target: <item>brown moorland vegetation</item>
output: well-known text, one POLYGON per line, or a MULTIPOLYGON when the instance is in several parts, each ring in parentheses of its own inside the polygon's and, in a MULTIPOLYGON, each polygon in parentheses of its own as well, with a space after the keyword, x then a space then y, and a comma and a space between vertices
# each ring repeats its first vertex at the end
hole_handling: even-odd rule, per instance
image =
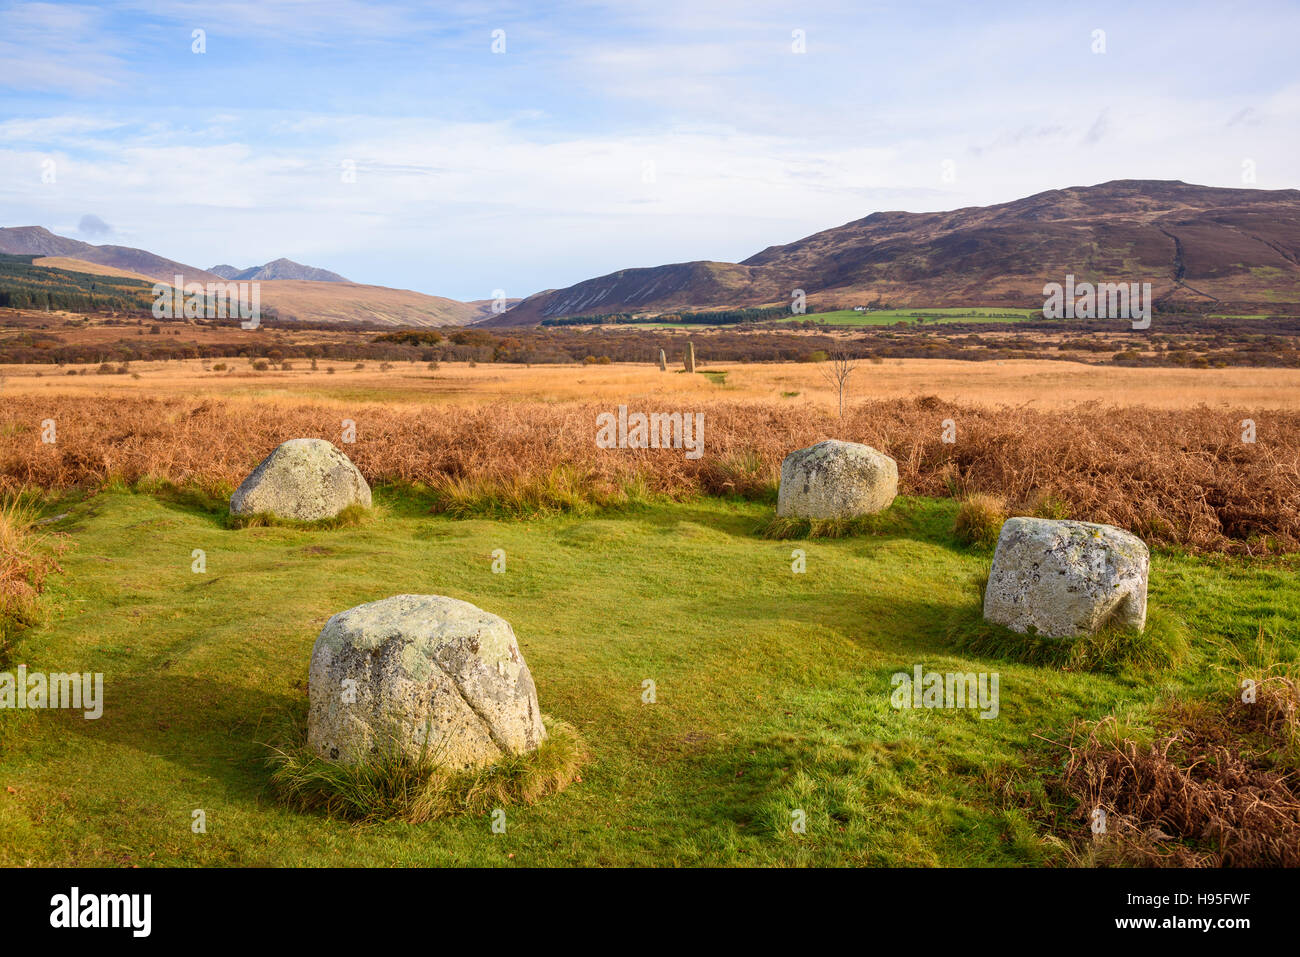
POLYGON ((56 557, 66 545, 61 536, 41 534, 36 527, 38 511, 32 504, 21 501, 17 496, 0 497, 0 664, 6 661, 10 638, 13 633, 35 620, 37 613, 37 598, 48 575, 61 570, 56 557))
POLYGON ((1106 828, 1085 851, 1084 861, 1125 866, 1300 866, 1300 785, 1293 762, 1300 728, 1300 694, 1294 681, 1285 674, 1272 674, 1257 681, 1258 702, 1247 704, 1230 697, 1228 705, 1172 702, 1163 713, 1154 741, 1139 742, 1127 737, 1113 717, 1083 728, 1082 742, 1071 742, 1060 784, 1078 802, 1074 818, 1088 824, 1096 808, 1106 812, 1106 828))
POLYGON ((237 320, 155 320, 147 315, 88 316, 65 312, 0 309, 0 364, 40 364, 59 374, 78 364, 231 358, 338 361, 451 362, 541 365, 591 362, 652 363, 662 348, 673 366, 680 368, 688 339, 706 362, 815 363, 836 350, 864 360, 947 359, 976 363, 1027 360, 1066 360, 1101 367, 1213 369, 1244 367, 1300 368, 1300 318, 1283 316, 1236 318, 1161 313, 1150 330, 1138 332, 1112 320, 1032 321, 1010 324, 967 322, 922 323, 901 319, 895 325, 862 327, 827 326, 812 321, 739 324, 722 328, 619 326, 513 329, 458 328, 385 330, 383 325, 265 320, 256 330, 242 330, 237 320))
MULTIPOLYGON (((456 513, 493 512, 516 514, 623 504, 644 496, 734 495, 762 499, 772 497, 784 454, 830 436, 867 443, 897 458, 903 492, 961 498, 977 492, 996 493, 1016 509, 1049 496, 1060 501, 1072 518, 1115 524, 1154 542, 1200 550, 1258 554, 1300 550, 1300 413, 1280 411, 1259 417, 1257 441, 1242 442, 1241 412, 1201 407, 1188 410, 1120 409, 1091 402, 1065 411, 961 406, 932 397, 857 402, 841 421, 824 406, 699 400, 689 407, 705 414, 704 457, 688 460, 681 450, 602 450, 595 446, 596 416, 611 406, 592 402, 490 402, 475 406, 398 407, 358 404, 347 413, 357 424, 357 443, 342 447, 371 482, 407 484, 425 488, 436 507, 456 513), (941 441, 945 418, 957 426, 956 443, 941 441)), ((162 481, 225 496, 274 446, 289 438, 315 436, 340 443, 340 413, 337 405, 192 398, 99 398, 18 395, 0 406, 0 489, 97 487, 109 481, 162 481), (57 443, 42 443, 40 423, 47 418, 57 421, 57 443)))
MULTIPOLYGON (((333 404, 350 413, 358 401, 391 404, 474 404, 501 399, 528 402, 654 403, 653 408, 682 409, 713 400, 799 406, 810 403, 837 407, 838 391, 823 373, 828 363, 724 363, 707 356, 700 375, 687 375, 680 368, 662 372, 652 363, 601 363, 525 365, 500 363, 277 360, 273 358, 128 362, 107 361, 56 369, 44 364, 0 365, 0 388, 4 395, 120 397, 256 398, 260 402, 333 404)), ((848 380, 848 401, 918 398, 929 394, 962 406, 1022 405, 1040 409, 1064 409, 1095 400, 1119 408, 1189 409, 1201 404, 1241 412, 1242 416, 1263 422, 1273 410, 1300 411, 1300 368, 1137 368, 1115 365, 1101 367, 1060 360, 1014 360, 987 362, 935 359, 892 359, 859 363, 848 380)))

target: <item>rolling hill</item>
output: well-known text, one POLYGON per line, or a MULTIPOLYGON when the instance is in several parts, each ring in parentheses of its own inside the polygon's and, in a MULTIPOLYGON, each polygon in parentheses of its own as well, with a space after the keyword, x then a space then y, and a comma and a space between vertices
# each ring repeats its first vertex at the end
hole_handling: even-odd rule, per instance
POLYGON ((370 322, 397 325, 425 326, 432 325, 465 325, 478 319, 481 313, 474 305, 456 300, 405 290, 346 282, 283 279, 260 281, 262 303, 274 309, 279 320, 323 322, 370 322))
POLYGON ((502 315, 484 320, 484 326, 525 326, 550 318, 623 312, 641 313, 788 304, 793 289, 805 289, 810 310, 855 305, 1041 307, 1046 282, 1063 282, 1068 272, 1079 280, 1150 282, 1158 303, 1256 311, 1300 304, 1300 191, 1235 189, 1198 186, 1176 181, 1121 180, 1095 186, 1052 190, 1008 203, 933 213, 879 212, 785 245, 771 246, 738 264, 704 261, 623 270, 564 288, 535 294, 502 315))
MULTIPOLYGON (((285 280, 259 280, 262 306, 274 310, 275 318, 282 321, 338 322, 366 322, 416 326, 469 324, 489 314, 490 303, 467 303, 406 290, 336 281, 285 280)), ((140 274, 63 257, 36 258, 33 264, 59 270, 141 280, 153 283, 154 279, 140 274)))
POLYGON ((434 325, 465 325, 491 315, 490 301, 467 303, 408 290, 353 283, 336 274, 280 259, 230 278, 155 255, 144 250, 118 246, 98 246, 56 235, 41 227, 0 227, 0 254, 34 256, 33 265, 66 272, 171 284, 179 274, 188 282, 258 281, 262 305, 272 310, 278 320, 313 322, 362 322, 417 326, 434 325))
POLYGON ((171 260, 137 248, 109 245, 95 245, 53 234, 41 226, 0 228, 0 253, 71 259, 113 268, 158 281, 172 281, 176 274, 184 275, 187 281, 217 281, 220 277, 204 270, 171 260))

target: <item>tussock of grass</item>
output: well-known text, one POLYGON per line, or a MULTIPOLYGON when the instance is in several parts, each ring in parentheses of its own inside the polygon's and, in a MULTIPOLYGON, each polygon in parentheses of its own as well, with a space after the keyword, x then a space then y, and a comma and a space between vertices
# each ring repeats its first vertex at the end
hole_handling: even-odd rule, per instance
POLYGON ((1070 518, 1070 510, 1068 504, 1056 496, 1041 489, 1034 489, 1016 509, 1016 513, 1043 519, 1063 520, 1070 518))
POLYGON ((994 549, 1002 526, 1008 516, 1005 502, 1000 497, 984 493, 972 493, 962 500, 955 517, 952 530, 953 534, 962 544, 979 549, 994 549))
MULTIPOLYGON (((1059 499, 1041 490, 1033 490, 1023 501, 1009 505, 1004 496, 984 492, 954 493, 961 501, 952 526, 952 533, 959 542, 977 550, 990 551, 995 548, 1003 525, 1010 516, 1019 515, 1058 520, 1069 518, 1069 507, 1059 499)), ((950 484, 950 492, 956 487, 950 484)))
POLYGON ((223 521, 228 528, 237 529, 256 527, 280 527, 312 531, 329 530, 359 526, 373 518, 374 509, 357 504, 348 506, 334 516, 312 521, 302 521, 290 519, 267 513, 259 513, 251 515, 236 515, 227 513, 223 521))
POLYGON ((489 767, 448 773, 426 754, 414 759, 398 747, 386 748, 374 762, 348 766, 325 761, 308 748, 301 729, 285 743, 270 745, 271 786, 281 801, 293 808, 351 821, 369 823, 400 821, 417 824, 457 814, 480 815, 498 808, 532 804, 580 779, 579 772, 590 756, 580 734, 567 723, 543 717, 548 736, 540 748, 523 755, 505 757, 489 767))
POLYGON ((1019 632, 985 620, 983 616, 983 597, 989 576, 985 574, 974 579, 970 599, 953 612, 947 625, 947 639, 957 649, 972 654, 1006 659, 1031 664, 1055 667, 1068 671, 1114 673, 1127 669, 1145 671, 1174 667, 1183 661, 1189 649, 1186 627, 1179 619, 1161 609, 1149 607, 1145 627, 1140 631, 1109 625, 1094 634, 1072 639, 1060 639, 1019 632))
POLYGON ((699 484, 702 493, 723 496, 735 496, 748 500, 776 503, 779 486, 779 471, 766 463, 761 455, 751 449, 745 449, 706 460, 700 467, 699 484))
POLYGON ((61 538, 35 532, 39 512, 36 506, 17 497, 0 500, 0 663, 5 662, 10 642, 16 632, 39 621, 38 597, 48 573, 62 571, 54 556, 64 547, 61 538))
POLYGON ((1217 647, 1221 654, 1222 662, 1214 666, 1220 671, 1235 679, 1238 683, 1248 678, 1257 681, 1275 674, 1289 675, 1300 668, 1300 662, 1286 650, 1282 637, 1283 631, 1291 628, 1291 623, 1278 619, 1273 622, 1259 622, 1253 638, 1243 636, 1236 640, 1222 640, 1210 639, 1210 643, 1217 647))

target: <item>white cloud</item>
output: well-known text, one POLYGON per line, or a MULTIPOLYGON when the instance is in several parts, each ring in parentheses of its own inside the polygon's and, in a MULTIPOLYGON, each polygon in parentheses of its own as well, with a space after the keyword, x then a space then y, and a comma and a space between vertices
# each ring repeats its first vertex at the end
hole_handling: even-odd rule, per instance
MULTIPOLYGON (((1242 158, 1254 159, 1262 188, 1288 187, 1300 180, 1300 84, 1261 78, 1196 86, 1183 66, 1175 77, 1148 69, 1132 51, 1163 40, 1110 16, 1111 53, 1095 58, 1086 51, 1091 19, 986 20, 968 29, 900 20, 899 11, 804 9, 773 3, 704 6, 679 0, 629 6, 594 4, 531 20, 523 8, 454 6, 432 18, 418 7, 330 0, 323 5, 270 0, 224 6, 220 29, 275 34, 338 54, 350 50, 351 37, 391 40, 468 30, 475 52, 467 59, 402 61, 394 75, 428 77, 428 96, 385 89, 389 74, 343 75, 326 89, 255 89, 223 97, 228 74, 213 73, 216 92, 197 109, 159 108, 119 95, 108 105, 75 91, 56 109, 33 107, 0 123, 0 195, 9 223, 72 224, 90 208, 113 224, 116 238, 195 265, 260 262, 283 255, 369 281, 474 299, 501 285, 519 295, 624 267, 698 258, 735 259, 883 209, 933 210, 1006 201, 1046 189, 1140 176, 1239 186, 1242 158), (485 23, 505 23, 512 39, 506 58, 488 55, 485 23), (809 54, 788 53, 790 29, 808 28, 809 54), (41 163, 56 161, 57 183, 41 183, 41 163), (355 163, 356 183, 342 182, 343 161, 355 163), (441 86, 468 77, 450 93, 441 86)), ((94 40, 105 21, 91 8, 18 3, 20 32, 34 57, 55 49, 100 53, 99 70, 127 78, 119 32, 94 40)), ((142 0, 133 5, 171 23, 202 20, 207 4, 142 0)), ((299 79, 289 66, 276 79, 299 79)))

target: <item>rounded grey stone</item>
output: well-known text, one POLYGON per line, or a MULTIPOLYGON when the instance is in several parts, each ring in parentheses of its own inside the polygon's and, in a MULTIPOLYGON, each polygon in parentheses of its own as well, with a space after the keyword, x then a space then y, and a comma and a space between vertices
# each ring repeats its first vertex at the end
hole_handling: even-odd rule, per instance
POLYGON ((323 759, 344 764, 363 762, 387 748, 396 747, 414 758, 423 757, 445 767, 458 770, 491 763, 505 755, 517 755, 536 749, 546 737, 532 677, 508 622, 467 602, 442 596, 404 594, 358 606, 330 617, 316 641, 310 662, 308 743, 323 759))
POLYGON ((280 444, 245 480, 230 498, 230 513, 237 515, 269 514, 298 521, 313 521, 333 517, 351 505, 372 506, 372 497, 370 487, 355 465, 330 442, 319 439, 293 439, 280 444))
POLYGON ((1138 537, 1112 526, 1085 522, 1016 517, 1008 519, 1001 529, 984 598, 984 618, 1026 634, 1032 627, 1037 634, 1052 638, 1077 637, 1094 633, 1109 623, 1140 630, 1145 626, 1150 551, 1138 537))
POLYGON ((777 513, 781 517, 816 519, 847 519, 882 511, 890 505, 897 494, 898 470, 894 459, 866 445, 836 440, 827 440, 789 454, 782 463, 777 513))

